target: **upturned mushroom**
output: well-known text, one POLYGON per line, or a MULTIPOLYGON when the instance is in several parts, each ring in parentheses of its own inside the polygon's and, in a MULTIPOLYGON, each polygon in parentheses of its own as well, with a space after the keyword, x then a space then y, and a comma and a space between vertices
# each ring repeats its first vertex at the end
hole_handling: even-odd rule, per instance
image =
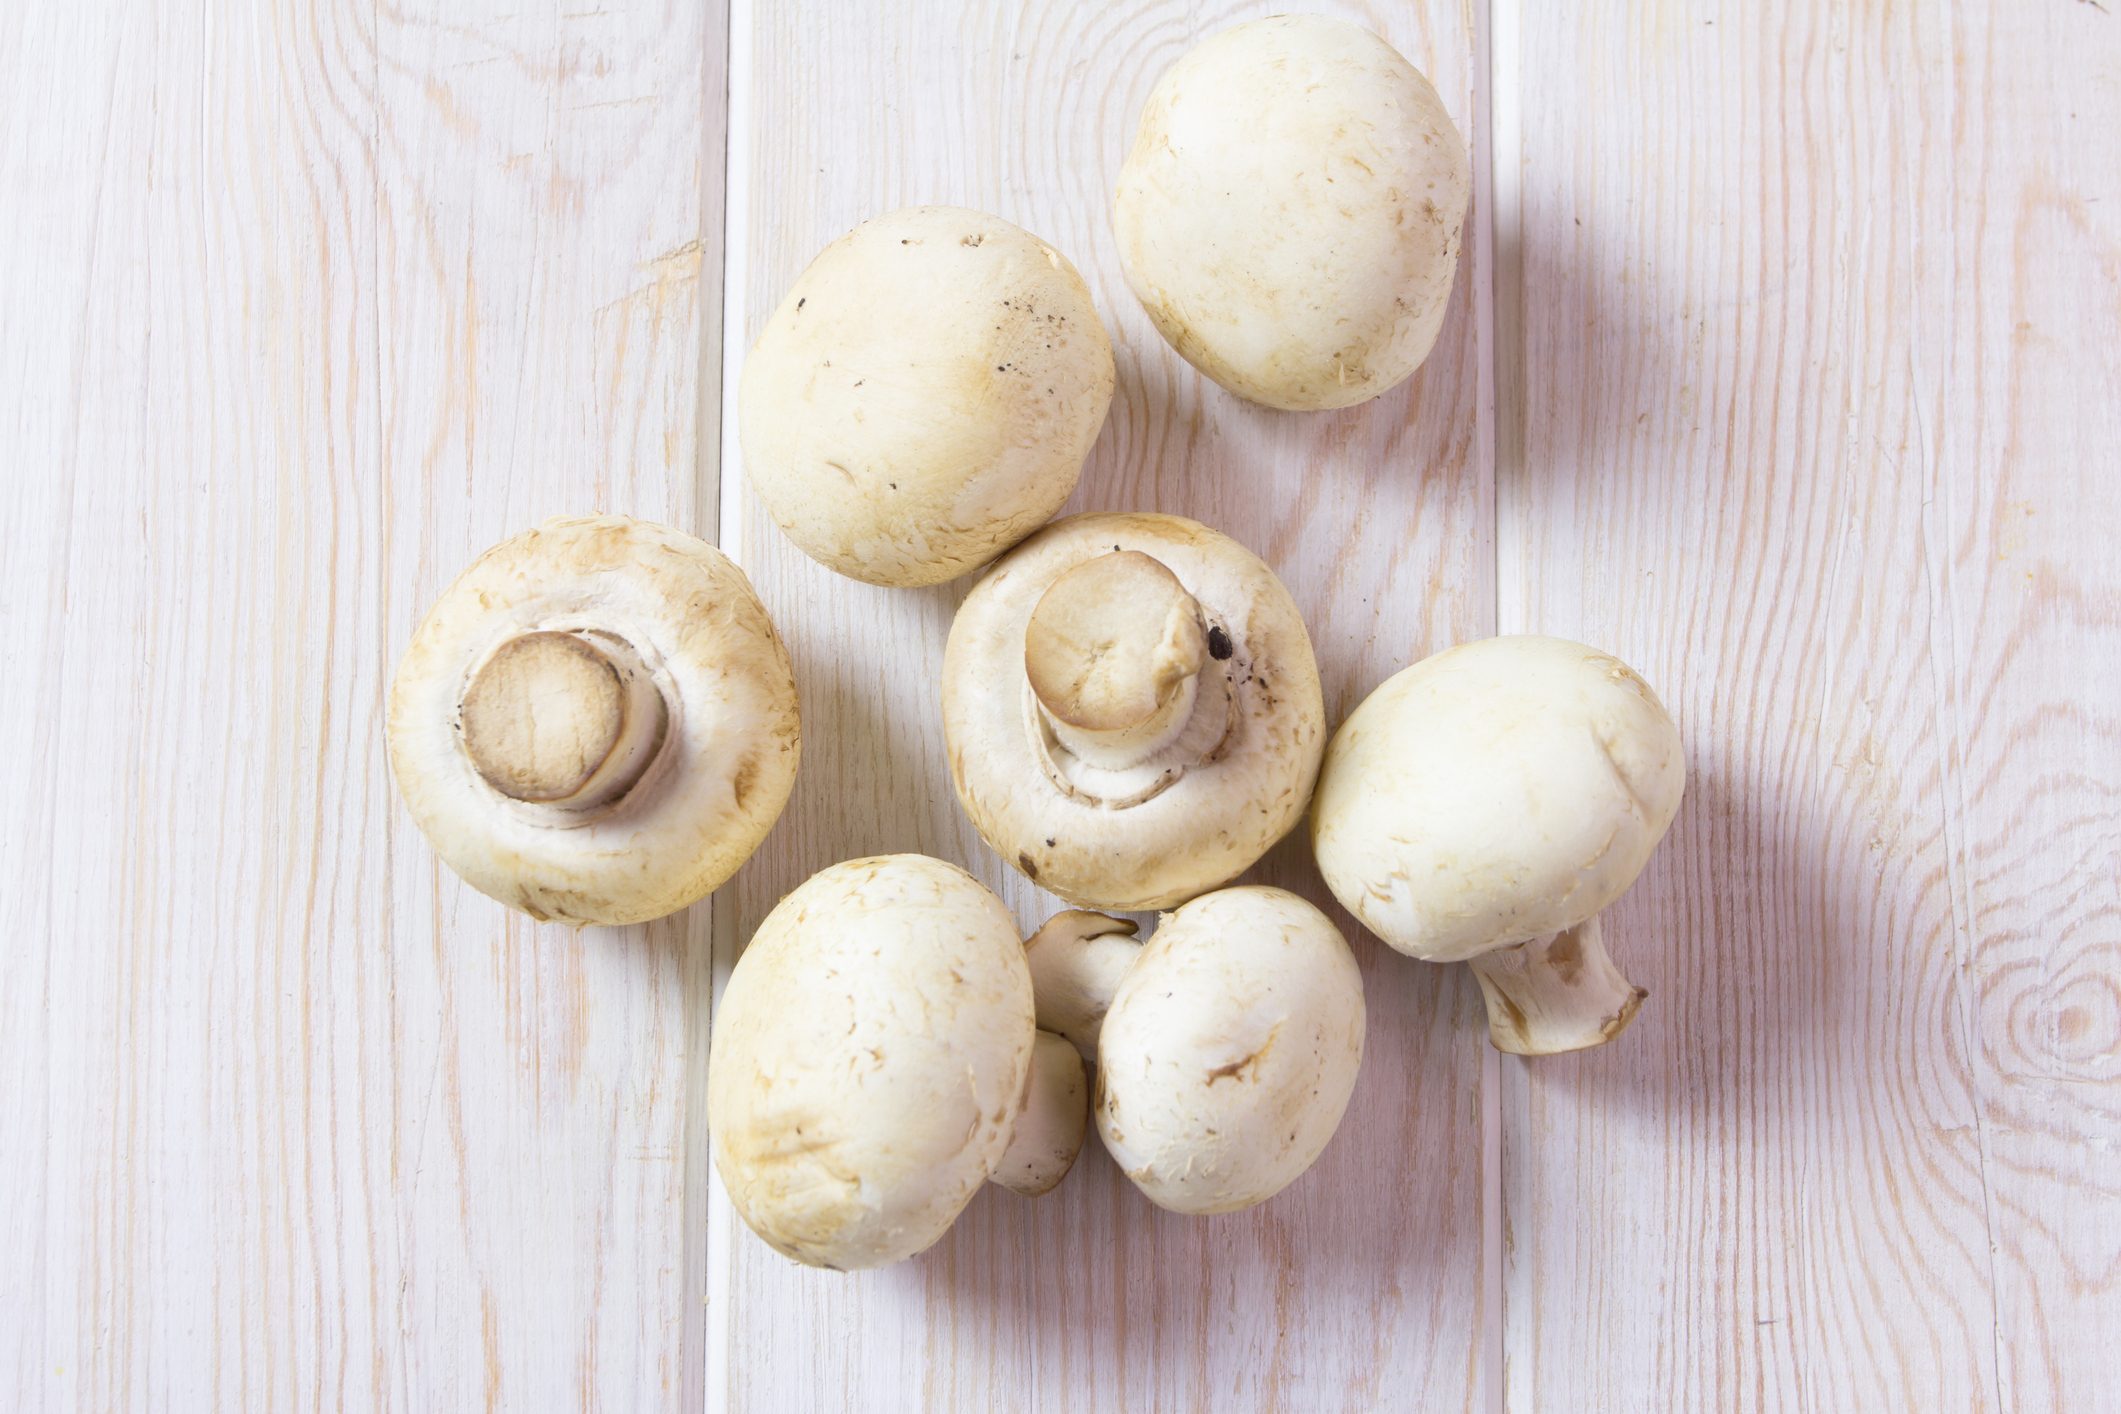
POLYGON ((1365 1013, 1361 975, 1345 940, 1324 914, 1299 897, 1278 888, 1247 886, 1207 893, 1164 917, 1145 946, 1133 942, 1134 924, 1087 911, 1057 914, 1027 945, 1041 1027, 1067 1035, 1096 1063, 1094 1111, 1100 1137, 1122 1171, 1158 1206, 1190 1215, 1228 1212, 1266 1201, 1306 1172, 1331 1140, 1349 1103, 1364 1047, 1365 1013))
POLYGON ((1636 880, 1676 814, 1686 775, 1678 729, 1648 685, 1618 658, 1550 636, 1508 636, 1465 644, 1420 661, 1379 685, 1339 729, 1328 749, 1313 808, 1313 844, 1324 879, 1342 905, 1395 950, 1431 962, 1469 961, 1486 997, 1491 1040, 1502 1051, 1538 1056, 1587 1048, 1613 1039, 1632 1022, 1646 993, 1625 978, 1605 951, 1599 915, 1636 880))
POLYGON ((1466 147, 1431 83, 1385 41, 1359 25, 1315 15, 1290 15, 1244 23, 1200 43, 1164 73, 1147 100, 1115 194, 1115 229, 1127 280, 1162 335, 1209 378, 1241 397, 1283 410, 1339 409, 1375 397, 1410 376, 1433 348, 1448 305, 1472 180, 1466 147))
POLYGON ((1028 877, 1074 904, 1123 910, 1164 909, 1226 882, 1247 868, 1299 821, 1315 779, 1324 737, 1320 682, 1307 633, 1287 590, 1263 562, 1228 537, 1179 516, 1091 513, 1055 523, 1003 558, 962 603, 945 647, 942 705, 952 776, 960 802, 986 842, 1028 877))
POLYGON ((763 329, 741 376, 740 430, 748 478, 771 516, 803 552, 839 573, 882 586, 921 586, 953 579, 983 564, 1049 519, 1072 493, 1115 388, 1113 351, 1085 284, 1071 263, 1040 239, 994 216, 951 207, 918 207, 875 217, 833 243, 802 273, 763 329))
POLYGON ((801 746, 797 701, 788 655, 741 570, 706 542, 648 522, 606 516, 555 520, 486 551, 441 595, 412 638, 393 681, 386 730, 393 773, 408 809, 437 854, 470 885, 533 918, 577 924, 625 924, 669 915, 717 888, 750 856, 779 815, 791 791, 801 746))
POLYGON ((922 1252, 942 1236, 983 1183, 993 1181, 1030 1196, 1049 1191, 1072 1166, 1087 1128, 1087 1089, 1082 1060, 1064 1039, 1036 1030, 1032 987, 1020 935, 1001 901, 962 869, 921 855, 900 855, 842 862, 814 876, 783 899, 761 924, 731 974, 712 1023, 707 1101, 714 1160, 737 1213, 769 1246, 801 1263, 844 1271, 886 1265, 922 1252))

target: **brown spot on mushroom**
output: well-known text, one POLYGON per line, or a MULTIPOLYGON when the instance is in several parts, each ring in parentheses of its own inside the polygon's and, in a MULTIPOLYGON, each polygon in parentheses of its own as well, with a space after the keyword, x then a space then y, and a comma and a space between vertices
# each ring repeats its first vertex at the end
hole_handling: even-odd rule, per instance
POLYGON ((1546 958, 1563 985, 1573 985, 1581 973, 1583 962, 1581 944, 1576 934, 1572 932, 1562 932, 1546 950, 1546 958))
POLYGON ((1265 1041, 1250 1053, 1238 1060, 1210 1069, 1207 1074, 1206 1083, 1211 1085, 1219 1080, 1226 1079, 1252 1080, 1256 1078, 1257 1067, 1271 1051, 1278 1036, 1281 1024, 1277 1023, 1270 1031, 1265 1041))
POLYGON ((1600 1031, 1605 1040, 1610 1040, 1626 1029, 1638 1013, 1641 1005, 1648 995, 1647 989, 1637 986, 1632 988, 1630 997, 1616 1013, 1601 1022, 1600 1031))
POLYGON ((1019 869, 1031 880, 1036 881, 1039 876, 1038 868, 1027 852, 1020 852, 1017 861, 1019 869))

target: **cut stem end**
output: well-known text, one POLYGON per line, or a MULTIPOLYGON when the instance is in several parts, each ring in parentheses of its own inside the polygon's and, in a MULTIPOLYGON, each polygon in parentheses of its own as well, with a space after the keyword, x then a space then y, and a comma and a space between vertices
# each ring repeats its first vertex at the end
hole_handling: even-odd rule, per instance
POLYGON ((626 641, 600 632, 542 631, 523 633, 501 644, 472 675, 460 704, 459 725, 463 747, 473 767, 490 786, 511 800, 572 810, 590 810, 618 798, 637 784, 652 762, 668 730, 668 708, 640 658, 626 641))
POLYGON ((1122 770, 1157 753, 1181 735, 1193 711, 1200 673, 1209 656, 1206 628, 1197 602, 1165 564, 1139 551, 1114 551, 1080 563, 1056 578, 1037 603, 1026 626, 1024 664, 1031 689, 1056 738, 1084 761, 1122 770))

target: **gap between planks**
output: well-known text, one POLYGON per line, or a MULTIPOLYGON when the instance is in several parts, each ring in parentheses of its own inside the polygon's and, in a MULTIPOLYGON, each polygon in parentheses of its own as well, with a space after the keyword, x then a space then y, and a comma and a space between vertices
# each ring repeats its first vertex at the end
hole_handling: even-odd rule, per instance
MULTIPOLYGON (((754 13, 751 0, 729 0, 726 9, 722 190, 722 282, 716 331, 719 349, 703 348, 703 358, 719 355, 715 392, 720 401, 717 455, 716 544, 742 566, 740 477, 729 470, 740 463, 735 393, 744 353, 744 296, 749 266, 750 171, 754 13)), ((704 1369, 699 1372, 703 1399, 694 1406, 718 1414, 729 1409, 729 1344, 731 1209, 712 1164, 706 1136, 706 1060, 688 1067, 688 1107, 702 1119, 698 1161, 705 1171, 703 1183, 688 1186, 688 1205, 696 1196, 706 1209, 690 1208, 685 1219, 688 1231, 704 1230, 706 1263, 704 1369)), ((711 1033, 711 1015, 737 955, 736 909, 716 902, 710 919, 711 959, 707 1000, 710 1021, 696 1032, 703 1050, 711 1033)))
MULTIPOLYGON (((1521 0, 1487 0, 1476 22, 1476 75, 1481 84, 1474 103, 1472 140, 1475 190, 1473 242, 1487 283, 1476 292, 1475 310, 1485 383, 1479 405, 1477 436, 1487 455, 1490 494, 1489 605, 1491 632, 1521 631, 1526 625, 1519 536, 1503 523, 1513 502, 1503 489, 1520 474, 1523 456, 1521 217, 1522 213, 1521 0)), ((1483 1403, 1490 1414, 1503 1414, 1508 1402, 1505 1334, 1502 1067, 1523 1062, 1504 1058, 1483 1036, 1480 1086, 1482 1213, 1480 1341, 1483 1403)))
MULTIPOLYGON (((708 73, 707 104, 720 103, 720 123, 711 109, 702 113, 700 162, 703 172, 719 172, 719 182, 702 182, 700 226, 702 237, 719 229, 720 277, 712 314, 701 319, 698 378, 697 505, 714 508, 714 524, 696 529, 736 559, 735 547, 725 544, 741 521, 730 512, 734 479, 727 474, 735 425, 724 383, 738 366, 742 321, 730 319, 731 301, 741 289, 741 262, 731 255, 731 235, 743 229, 746 186, 731 180, 733 159, 748 145, 747 102, 737 102, 737 85, 748 83, 749 9, 740 28, 735 3, 725 6, 722 26, 703 26, 703 62, 708 73), (719 86, 714 82, 719 42, 719 86)), ((727 1309, 727 1204, 717 1201, 718 1178, 712 1164, 705 1099, 712 1010, 734 951, 735 911, 710 894, 707 957, 686 959, 687 1053, 684 1072, 686 1125, 683 1242, 687 1265, 685 1329, 699 1334, 688 1342, 681 1401, 690 1411, 726 1406, 726 1384, 713 1384, 716 1374, 727 1369, 727 1323, 719 1315, 727 1309)), ((710 288, 707 272, 702 271, 702 290, 710 288)))

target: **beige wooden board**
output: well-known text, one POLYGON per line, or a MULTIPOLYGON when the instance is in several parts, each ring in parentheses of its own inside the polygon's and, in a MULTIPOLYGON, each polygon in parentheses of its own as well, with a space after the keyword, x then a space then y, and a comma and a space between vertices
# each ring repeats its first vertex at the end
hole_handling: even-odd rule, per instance
POLYGON ((1511 1409, 2111 1409, 2121 1320, 2121 598, 2115 458, 2121 403, 2121 20, 2090 4, 1817 4, 1525 5, 1497 28, 1498 73, 1515 73, 1516 117, 1497 132, 1506 387, 1498 517, 1500 624, 1580 636, 1622 654, 1664 690, 1690 745, 1690 794, 1663 852, 1613 916, 1616 955, 1653 996, 1622 1042, 1581 1060, 1504 1064, 1505 1339, 1511 1409))
MULTIPOLYGON (((1119 393, 1071 508, 1151 509, 1195 516, 1248 542, 1280 570, 1314 630, 1331 715, 1412 655, 1487 630, 1490 479, 1477 427, 1483 363, 1474 299, 1487 282, 1480 257, 1468 260, 1439 349, 1412 385, 1352 413, 1292 416, 1251 408, 1201 380, 1161 342, 1124 286, 1109 232, 1109 196, 1147 88, 1193 42, 1260 7, 1168 4, 934 3, 816 8, 739 2, 733 21, 728 391, 750 340, 810 256, 859 219, 901 205, 937 201, 989 209, 1051 240, 1082 269, 1118 346, 1119 393)), ((712 1410, 1471 1408, 1480 1402, 1480 1067, 1474 988, 1456 973, 1415 967, 1362 939, 1370 1049, 1347 1123, 1317 1169, 1280 1199, 1248 1214, 1193 1221, 1154 1210, 1094 1146, 1061 1189, 1035 1203, 995 1189, 981 1195, 937 1248, 900 1268, 853 1276, 797 1269, 741 1228, 717 1193, 711 1234, 712 1410)), ((723 899, 725 959, 778 897, 821 866, 863 854, 914 849, 958 861, 1001 890, 1027 929, 1059 907, 989 852, 961 816, 949 786, 935 689, 944 637, 965 586, 893 592, 834 577, 793 550, 742 483, 732 429, 725 443, 724 535, 792 645, 804 707, 805 762, 788 815, 723 899)), ((1440 3, 1352 8, 1429 72, 1461 125, 1472 116, 1475 44, 1463 7, 1440 3)), ((1304 847, 1292 841, 1257 875, 1324 899, 1304 847)))
POLYGON ((707 995, 706 912, 626 933, 534 928, 466 890, 435 861, 393 799, 380 734, 389 669, 428 600, 482 546, 553 513, 603 507, 714 527, 713 419, 701 416, 703 330, 718 323, 722 25, 691 4, 646 10, 405 0, 387 5, 6 4, 0 17, 0 510, 6 690, 0 693, 0 906, 7 959, 0 1046, 0 1207, 14 1231, 0 1302, 0 1405, 15 1409, 699 1407, 704 1244, 689 1239, 686 1060, 707 995))

